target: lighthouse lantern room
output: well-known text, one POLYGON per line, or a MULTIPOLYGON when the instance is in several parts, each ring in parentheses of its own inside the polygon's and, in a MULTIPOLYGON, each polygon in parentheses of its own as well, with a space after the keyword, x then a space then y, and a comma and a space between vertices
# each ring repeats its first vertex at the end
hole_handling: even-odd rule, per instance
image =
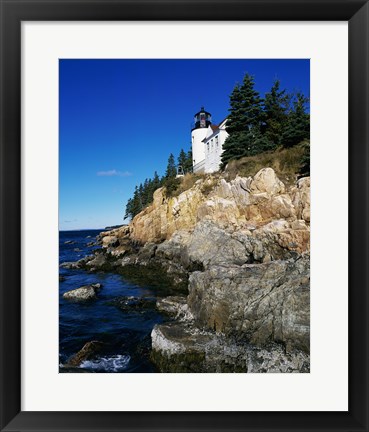
POLYGON ((193 127, 191 131, 192 156, 193 158, 193 172, 204 172, 205 166, 205 148, 203 140, 206 136, 208 126, 212 124, 211 115, 209 112, 205 111, 204 107, 201 107, 201 110, 195 114, 193 127))

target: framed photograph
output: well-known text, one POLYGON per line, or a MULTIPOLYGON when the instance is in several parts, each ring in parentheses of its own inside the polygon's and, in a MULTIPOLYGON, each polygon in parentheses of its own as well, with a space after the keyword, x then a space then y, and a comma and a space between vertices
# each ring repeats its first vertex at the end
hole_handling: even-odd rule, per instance
POLYGON ((368 2, 339 1, 193 2, 184 1, 25 1, 1 0, 1 355, 1 431, 62 430, 126 431, 197 430, 368 430, 368 298, 367 294, 368 142, 368 2))

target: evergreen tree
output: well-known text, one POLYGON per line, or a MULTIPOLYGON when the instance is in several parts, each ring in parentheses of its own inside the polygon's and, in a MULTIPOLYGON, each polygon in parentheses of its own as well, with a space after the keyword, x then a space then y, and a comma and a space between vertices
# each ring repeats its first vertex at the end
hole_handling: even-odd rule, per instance
POLYGON ((132 219, 143 209, 142 202, 139 191, 139 187, 136 186, 134 191, 133 198, 128 200, 126 208, 125 218, 131 217, 132 219))
POLYGON ((178 157, 178 166, 182 167, 183 170, 185 170, 185 167, 187 163, 187 155, 183 149, 182 148, 178 157))
POLYGON ((265 134, 269 141, 270 141, 274 144, 274 148, 281 144, 283 132, 287 122, 287 111, 290 97, 286 94, 286 90, 280 90, 280 81, 276 79, 269 93, 266 93, 264 102, 265 122, 265 134))
POLYGON ((226 126, 226 129, 229 134, 223 146, 222 163, 223 169, 230 160, 252 155, 265 151, 271 147, 270 143, 267 138, 263 135, 263 127, 265 123, 265 117, 263 109, 262 100, 259 94, 254 88, 254 78, 246 73, 242 85, 237 84, 234 89, 230 97, 230 112, 226 126))
POLYGON ((133 199, 131 198, 129 198, 127 202, 125 212, 124 219, 127 219, 132 217, 132 209, 133 203, 132 205, 133 199))
POLYGON ((282 136, 282 143, 284 147, 291 147, 310 137, 310 115, 306 111, 306 107, 308 100, 302 93, 298 93, 295 100, 293 104, 293 110, 289 113, 286 126, 284 132, 282 136))
POLYGON ((168 179, 175 178, 177 174, 174 155, 171 153, 168 159, 167 167, 166 169, 165 178, 168 179))
POLYGON ((192 150, 190 149, 187 153, 186 163, 185 164, 185 168, 184 166, 185 173, 189 173, 192 172, 193 168, 192 154, 192 150))
MULTIPOLYGON (((146 178, 144 182, 135 187, 133 197, 128 199, 124 219, 130 218, 132 219, 147 206, 152 203, 154 192, 159 188, 165 186, 167 195, 171 196, 176 190, 181 182, 176 178, 177 172, 174 155, 170 154, 165 174, 161 179, 156 171, 155 171, 152 179, 146 178)), ((177 160, 182 163, 186 173, 192 171, 192 152, 185 153, 182 149, 177 160)))
POLYGON ((244 131, 245 127, 243 112, 244 112, 243 105, 243 101, 242 92, 240 86, 240 84, 236 84, 236 85, 232 92, 230 96, 230 107, 229 109, 230 113, 227 120, 226 129, 229 135, 239 132, 244 131))
POLYGON ((186 153, 182 148, 178 157, 178 167, 181 166, 185 174, 191 172, 192 172, 192 164, 193 166, 192 159, 192 150, 190 150, 186 153))
POLYGON ((152 189, 154 193, 155 191, 155 190, 161 187, 161 182, 158 174, 155 170, 152 182, 152 189))
POLYGON ((148 205, 151 202, 152 196, 150 196, 150 180, 146 178, 143 185, 141 194, 141 198, 143 206, 144 207, 148 205))
POLYGON ((174 191, 178 188, 179 184, 179 179, 176 178, 177 172, 175 162, 174 155, 171 153, 168 159, 168 161, 165 175, 163 185, 165 186, 167 195, 170 196, 172 195, 174 191))
POLYGON ((241 86, 237 83, 230 97, 230 112, 226 127, 227 132, 231 135, 236 132, 246 132, 255 126, 259 126, 263 121, 264 117, 262 103, 259 93, 254 88, 254 78, 250 75, 246 73, 241 86))

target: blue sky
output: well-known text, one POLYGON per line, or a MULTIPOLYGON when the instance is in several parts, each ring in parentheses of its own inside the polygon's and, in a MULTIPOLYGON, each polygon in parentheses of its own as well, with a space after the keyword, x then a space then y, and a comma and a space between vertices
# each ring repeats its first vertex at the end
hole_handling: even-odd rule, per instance
POLYGON ((229 95, 237 82, 241 82, 245 73, 251 73, 255 79, 255 87, 263 96, 271 87, 277 77, 281 82, 281 86, 289 91, 301 91, 309 97, 310 79, 310 60, 108 60, 88 60, 64 59, 59 61, 59 219, 60 230, 98 228, 122 223, 127 199, 132 196, 135 185, 152 176, 155 170, 164 175, 168 157, 171 152, 177 157, 181 148, 190 149, 190 132, 193 116, 203 105, 212 115, 214 124, 228 116, 229 95))

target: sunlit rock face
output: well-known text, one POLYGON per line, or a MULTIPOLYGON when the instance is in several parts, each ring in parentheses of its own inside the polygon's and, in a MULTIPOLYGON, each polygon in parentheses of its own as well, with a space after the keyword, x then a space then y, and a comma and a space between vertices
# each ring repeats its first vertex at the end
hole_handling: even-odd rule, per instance
MULTIPOLYGON (((193 187, 181 193, 178 197, 166 198, 165 191, 161 188, 154 193, 153 203, 134 218, 130 225, 130 234, 131 238, 141 242, 159 242, 169 239, 178 230, 193 230, 198 222, 209 220, 224 228, 233 229, 247 228, 249 224, 255 224, 260 227, 274 220, 284 219, 290 223, 297 220, 310 222, 310 178, 300 179, 295 187, 288 191, 285 186, 278 178, 272 168, 264 168, 253 177, 246 178, 237 176, 234 180, 228 182, 222 178, 209 176, 196 182, 193 187)), ((115 239, 108 238, 105 242, 111 242, 115 239)), ((294 230, 293 226, 288 227, 294 230)), ((300 225, 300 230, 304 228, 300 225)))
POLYGON ((173 296, 158 302, 157 309, 173 315, 174 323, 156 325, 152 333, 153 359, 162 371, 167 372, 272 372, 309 372, 310 321, 310 178, 302 178, 292 187, 286 187, 271 168, 264 168, 253 177, 237 177, 229 182, 218 175, 209 175, 195 182, 193 186, 176 197, 167 198, 163 187, 154 193, 153 203, 134 218, 129 225, 100 234, 99 241, 102 247, 91 260, 81 264, 95 270, 106 267, 122 270, 127 265, 161 269, 174 285, 186 286, 185 296, 173 296))

